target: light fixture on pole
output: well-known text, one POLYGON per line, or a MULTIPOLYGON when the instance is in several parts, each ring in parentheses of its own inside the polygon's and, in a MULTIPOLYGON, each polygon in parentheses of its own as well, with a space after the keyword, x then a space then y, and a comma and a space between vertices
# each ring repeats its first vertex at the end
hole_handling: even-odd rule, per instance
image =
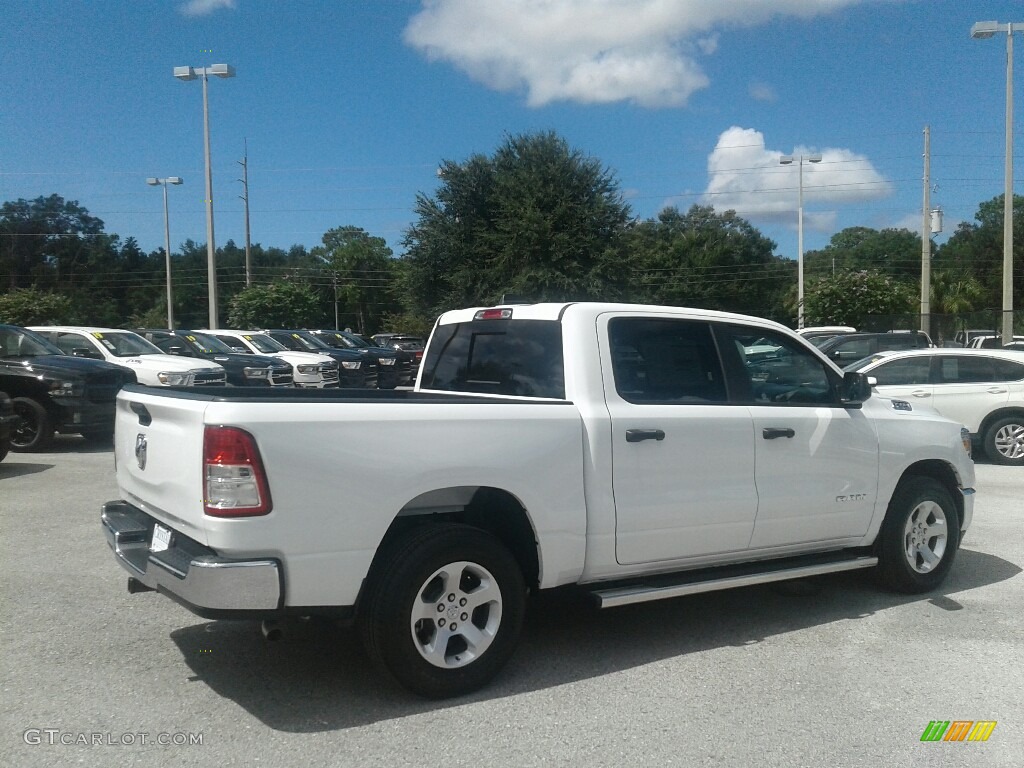
POLYGON ((167 326, 169 330, 174 330, 172 281, 168 209, 167 185, 181 185, 184 180, 180 177, 172 177, 160 178, 150 177, 145 181, 152 186, 163 186, 164 221, 165 225, 165 249, 166 271, 167 315, 167 326))
POLYGON ((211 166, 207 76, 212 75, 224 78, 235 77, 235 71, 232 66, 225 64, 216 64, 205 68, 188 66, 174 67, 173 73, 176 78, 187 81, 201 78, 203 87, 203 103, 206 187, 207 239, 209 298, 209 329, 218 329, 218 316, 213 209, 212 175, 211 166))
POLYGON ((1002 329, 1002 344, 1013 342, 1013 162, 1013 32, 1024 31, 1024 22, 1012 23, 976 22, 971 29, 971 37, 975 39, 988 39, 999 33, 1005 33, 1007 41, 1006 70, 1005 160, 1003 263, 1002 329))
POLYGON ((788 155, 781 156, 779 160, 781 165, 798 164, 798 328, 802 329, 804 325, 804 268, 803 259, 804 255, 803 236, 803 195, 802 168, 805 163, 820 163, 822 159, 821 154, 805 155, 800 154, 796 156, 788 155))

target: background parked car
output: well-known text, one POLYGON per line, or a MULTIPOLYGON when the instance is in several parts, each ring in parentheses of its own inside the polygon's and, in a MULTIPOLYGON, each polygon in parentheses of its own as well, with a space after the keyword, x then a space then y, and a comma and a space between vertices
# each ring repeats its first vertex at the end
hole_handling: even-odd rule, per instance
POLYGON ((331 388, 338 387, 339 377, 339 364, 328 356, 312 353, 291 351, 264 333, 252 331, 225 329, 210 330, 200 329, 200 332, 211 336, 223 342, 235 353, 257 355, 268 355, 283 361, 292 366, 295 386, 303 388, 331 388))
POLYGON ((920 331, 909 332, 859 333, 838 335, 816 346, 828 357, 841 367, 872 354, 883 351, 933 347, 933 345, 928 335, 920 331))
MULTIPOLYGON (((973 338, 969 343, 967 348, 978 349, 994 349, 1005 348, 1000 335, 980 335, 973 338)), ((1012 342, 1024 343, 1024 336, 1014 336, 1012 342)))
POLYGON ((383 347, 406 351, 413 355, 413 378, 414 378, 422 361, 425 345, 424 339, 420 337, 397 333, 383 333, 372 336, 373 341, 383 347))
POLYGON ((318 340, 332 347, 351 351, 376 361, 378 374, 378 389, 392 389, 397 386, 411 383, 413 379, 413 354, 404 350, 389 349, 376 345, 353 333, 331 329, 309 330, 318 340))
POLYGON ((338 349, 323 342, 307 331, 283 329, 268 329, 263 332, 277 342, 292 351, 314 353, 328 356, 338 363, 340 377, 339 386, 346 388, 376 388, 378 379, 376 359, 366 358, 350 350, 338 349))
POLYGON ((222 386, 226 384, 226 373, 220 365, 203 360, 190 360, 165 354, 156 346, 132 331, 107 328, 68 326, 31 327, 65 353, 73 356, 107 361, 133 370, 139 383, 151 386, 222 386))
POLYGON ((71 357, 34 332, 17 326, 0 325, 0 389, 12 398, 12 407, 16 417, 10 436, 11 449, 17 451, 43 451, 52 441, 55 432, 82 434, 87 440, 108 441, 113 433, 116 394, 124 384, 136 382, 134 371, 103 361, 71 357))
POLYGON ((937 348, 916 350, 881 352, 849 365, 846 369, 865 373, 877 380, 878 394, 930 406, 943 415, 963 424, 981 444, 986 455, 996 463, 1024 466, 1024 354, 1012 351, 937 348))
POLYGON ((225 369, 228 384, 235 386, 255 386, 294 387, 294 380, 291 365, 275 358, 267 356, 235 353, 223 342, 206 334, 188 330, 140 329, 138 333, 167 354, 202 359, 216 363, 225 369))

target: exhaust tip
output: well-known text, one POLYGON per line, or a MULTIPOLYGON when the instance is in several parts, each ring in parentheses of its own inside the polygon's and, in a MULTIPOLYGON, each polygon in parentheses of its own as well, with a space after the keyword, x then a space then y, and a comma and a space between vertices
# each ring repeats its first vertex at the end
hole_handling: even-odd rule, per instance
POLYGON ((278 621, 272 620, 264 620, 261 625, 262 634, 268 642, 277 642, 281 640, 283 636, 283 631, 278 621))

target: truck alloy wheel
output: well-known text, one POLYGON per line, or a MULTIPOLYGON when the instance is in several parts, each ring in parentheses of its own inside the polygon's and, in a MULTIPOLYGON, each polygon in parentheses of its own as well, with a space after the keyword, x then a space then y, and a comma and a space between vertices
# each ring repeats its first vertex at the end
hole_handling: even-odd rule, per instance
POLYGON ((53 439, 54 430, 53 421, 49 414, 41 404, 31 398, 23 397, 17 397, 12 399, 14 413, 17 418, 12 430, 11 439, 11 449, 19 452, 40 451, 49 446, 53 439))
POLYGON ((984 445, 987 456, 995 463, 1007 465, 1024 465, 1024 417, 1018 416, 1012 416, 995 421, 986 431, 984 445))
POLYGON ((490 533, 466 526, 446 523, 423 526, 400 536, 380 557, 361 611, 360 627, 368 653, 408 690, 429 698, 445 698, 464 694, 479 688, 497 674, 513 652, 520 632, 525 604, 525 588, 518 564, 501 542, 490 533))
POLYGON ((929 477, 911 477, 902 481, 894 493, 880 534, 879 567, 883 583, 895 591, 913 593, 929 591, 941 583, 953 562, 959 542, 959 524, 955 506, 949 492, 939 481, 929 477))

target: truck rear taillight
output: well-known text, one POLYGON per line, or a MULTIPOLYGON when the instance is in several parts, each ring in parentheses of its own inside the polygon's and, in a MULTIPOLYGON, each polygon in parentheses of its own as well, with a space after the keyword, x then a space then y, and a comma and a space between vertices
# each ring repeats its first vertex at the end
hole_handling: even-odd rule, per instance
POLYGON ((478 310, 474 316, 474 320, 483 320, 506 319, 511 318, 514 310, 507 308, 495 308, 493 309, 478 310))
POLYGON ((236 517, 265 515, 271 511, 272 506, 269 486, 260 455, 254 439, 248 432, 235 427, 207 426, 204 433, 204 511, 206 515, 218 517, 236 517))

